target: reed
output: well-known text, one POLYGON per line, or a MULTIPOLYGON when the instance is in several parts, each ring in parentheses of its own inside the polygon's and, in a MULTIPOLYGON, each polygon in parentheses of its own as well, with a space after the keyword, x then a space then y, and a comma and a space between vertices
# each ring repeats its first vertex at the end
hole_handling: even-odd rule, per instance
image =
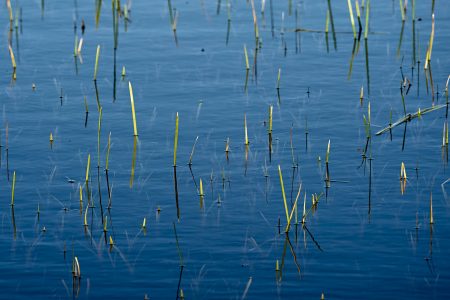
POLYGON ((93 80, 96 81, 97 79, 98 65, 100 53, 100 45, 97 45, 96 55, 95 62, 94 71, 94 75, 93 80))
POLYGON ((11 58, 11 62, 13 70, 13 78, 17 77, 16 76, 16 69, 17 67, 15 58, 13 50, 11 46, 9 45, 8 45, 10 57, 11 58))
POLYGON ((362 107, 364 96, 364 90, 363 86, 361 86, 360 91, 360 104, 362 107))
POLYGON ((174 180, 174 187, 176 204, 177 212, 177 219, 180 220, 180 209, 179 205, 177 177, 176 168, 176 161, 178 142, 178 136, 179 120, 178 111, 176 114, 175 126, 174 143, 174 155, 173 160, 174 180))
POLYGON ((192 165, 192 161, 196 145, 196 144, 198 140, 199 136, 197 136, 194 142, 190 155, 188 165, 190 166, 192 165))
POLYGON ((72 271, 73 277, 77 278, 81 278, 81 273, 79 261, 77 257, 75 256, 73 259, 72 267, 72 271))
POLYGON ((400 180, 406 180, 407 178, 405 166, 404 162, 402 162, 401 165, 400 176, 400 180))
POLYGON ((419 109, 417 112, 413 113, 407 113, 406 115, 395 122, 378 131, 375 135, 380 135, 404 123, 410 122, 411 121, 416 118, 424 116, 424 115, 429 113, 443 108, 447 106, 444 104, 442 105, 436 105, 423 109, 419 109))
POLYGON ((352 27, 354 39, 356 39, 357 38, 356 33, 355 23, 354 19, 352 6, 351 1, 352 0, 347 0, 349 12, 350 19, 352 27))
POLYGON ((400 9, 402 21, 403 23, 405 20, 405 16, 406 6, 404 6, 403 1, 404 0, 399 0, 400 9))
POLYGON ((286 218, 287 223, 289 223, 289 216, 288 209, 285 192, 284 185, 283 181, 281 168, 279 164, 278 166, 278 170, 280 182, 282 194, 284 205, 285 210, 286 218))
POLYGON ((78 46, 76 50, 78 56, 79 54, 80 58, 80 60, 82 63, 81 54, 83 44, 83 40, 84 42, 83 38, 80 38, 79 43, 78 41, 78 46))
POLYGON ((86 169, 86 173, 85 180, 87 186, 89 181, 90 167, 90 154, 88 154, 87 165, 86 169))
POLYGON ((280 88, 280 82, 281 72, 281 68, 278 69, 277 82, 277 90, 281 89, 280 88))
POLYGON ((361 17, 360 8, 358 0, 355 1, 355 6, 356 10, 358 23, 359 27, 358 36, 358 40, 360 40, 360 38, 362 31, 362 26, 361 17))
POLYGON ((256 49, 258 47, 259 37, 259 30, 258 26, 256 13, 255 9, 254 0, 251 0, 251 4, 253 20, 254 25, 255 37, 255 45, 256 49))
POLYGON ((245 145, 247 146, 249 145, 248 132, 247 123, 246 114, 244 114, 244 127, 245 141, 245 145))
POLYGON ((142 225, 142 229, 146 229, 146 218, 144 217, 142 225))
POLYGON ((54 141, 52 133, 50 133, 49 140, 50 144, 50 148, 52 149, 53 143, 54 141))
POLYGON ((13 12, 11 4, 11 1, 9 0, 6 1, 9 16, 9 20, 12 25, 13 19, 13 12))
POLYGON ((246 70, 249 70, 250 69, 249 62, 248 54, 247 49, 245 43, 244 45, 244 53, 246 68, 246 70))
POLYGON ((12 208, 15 204, 14 199, 15 201, 15 187, 16 177, 16 173, 14 170, 13 175, 12 187, 11 196, 11 201, 10 205, 12 208))
POLYGON ((85 228, 86 230, 88 226, 87 218, 87 215, 89 206, 86 206, 84 217, 84 221, 83 225, 85 228))
POLYGON ((126 75, 126 69, 124 65, 122 68, 121 76, 123 80, 126 75))
POLYGON ((113 239, 111 235, 109 237, 109 244, 111 250, 115 244, 113 239))
POLYGON ((288 220, 285 230, 286 233, 288 233, 290 228, 291 221, 295 211, 297 210, 297 203, 301 192, 302 184, 300 184, 298 192, 293 206, 290 214, 288 220))
POLYGON ((203 185, 202 180, 200 177, 199 184, 199 190, 200 204, 200 208, 203 208, 204 196, 203 185))
POLYGON ((328 143, 326 155, 326 170, 325 179, 327 187, 329 187, 330 183, 329 165, 330 146, 330 142, 331 142, 329 139, 328 143))
POLYGON ((226 157, 227 163, 229 159, 230 145, 230 140, 228 137, 226 140, 225 151, 226 157))
POLYGON ((77 58, 78 50, 77 52, 78 46, 78 37, 79 36, 75 35, 74 48, 73 54, 75 58, 76 56, 77 58))
MULTIPOLYGON (((304 224, 306 223, 306 194, 305 192, 304 199, 303 207, 302 222, 301 220, 302 224, 304 224)), ((313 206, 317 205, 316 204, 315 200, 314 202, 314 197, 313 200, 313 206)))
POLYGON ((79 195, 80 207, 82 210, 83 202, 83 189, 81 184, 79 184, 79 195))
POLYGON ((132 86, 130 80, 129 82, 129 87, 130 99, 132 112, 133 128, 134 132, 134 136, 137 137, 138 135, 137 127, 136 122, 135 106, 134 101, 133 91, 132 86))
POLYGON ((367 0, 366 11, 365 26, 364 37, 367 41, 369 30, 369 26, 370 4, 370 0, 367 0))

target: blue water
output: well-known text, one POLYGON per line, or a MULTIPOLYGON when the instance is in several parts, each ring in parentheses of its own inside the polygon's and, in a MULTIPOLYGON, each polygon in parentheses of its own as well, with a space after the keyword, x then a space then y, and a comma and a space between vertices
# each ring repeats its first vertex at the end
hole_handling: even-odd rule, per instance
MULTIPOLYGON (((353 42, 347 4, 334 1, 332 5, 337 40, 335 49, 330 25, 327 44, 324 31, 328 1, 266 1, 264 16, 261 12, 261 0, 255 3, 260 33, 256 75, 254 71, 254 35, 251 5, 245 1, 231 1, 230 35, 227 42, 227 1, 223 0, 217 15, 217 1, 171 1, 178 14, 176 45, 170 22, 167 1, 132 1, 127 27, 121 17, 115 69, 111 3, 103 0, 98 28, 95 24, 95 1, 77 0, 73 1, 46 1, 42 12, 41 1, 12 1, 13 10, 22 9, 22 22, 11 33, 11 43, 17 62, 17 80, 13 80, 8 48, 9 16, 5 3, 0 13, 3 24, 0 59, 1 130, 0 216, 0 299, 96 298, 176 298, 180 272, 180 261, 173 228, 175 222, 184 265, 180 286, 186 299, 284 299, 295 297, 337 299, 359 298, 364 299, 444 299, 450 295, 449 232, 448 165, 441 148, 445 107, 408 123, 403 151, 403 125, 393 129, 393 142, 388 133, 376 137, 375 132, 388 125, 390 110, 394 121, 404 116, 399 88, 402 77, 400 67, 412 84, 405 103, 410 113, 433 105, 430 85, 427 93, 423 64, 431 29, 431 3, 416 3, 416 55, 421 64, 412 71, 412 47, 411 2, 408 7, 401 47, 397 56, 401 25, 398 1, 371 2, 368 43, 369 81, 367 75, 363 37, 348 79, 353 42), (284 230, 286 219, 277 166, 281 166, 289 211, 301 181, 298 216, 301 221, 304 193, 309 210, 313 193, 322 194, 316 210, 306 217, 306 228, 293 224, 287 240, 284 230), (366 141, 363 120, 371 103, 372 138, 372 182, 369 214, 369 160, 359 168, 366 141), (98 115, 93 76, 97 44, 101 46, 97 83, 103 114, 100 139, 100 161, 97 154, 98 115), (133 148, 133 131, 128 81, 133 84, 138 133, 134 182, 130 189, 133 148), (177 220, 173 176, 173 149, 176 112, 179 116, 177 175, 181 219, 177 220), (88 208, 88 229, 83 226, 87 201, 85 182, 87 156, 91 155, 90 181, 95 208, 88 208), (111 131, 109 182, 112 193, 112 208, 107 211, 108 193, 104 169, 108 137, 111 131), (105 244, 97 183, 98 164, 103 213, 108 216, 107 238, 114 237, 114 247, 105 244), (269 159, 267 123, 269 106, 273 104, 273 150, 269 159), (81 38, 81 19, 86 24, 81 57, 73 57, 75 33, 81 38), (331 188, 325 189, 325 157, 329 139, 331 188), (72 280, 72 255, 79 259, 82 279, 72 280), (407 171, 406 191, 401 194, 399 175, 402 161, 407 171), (246 158, 244 141, 244 113, 247 119, 250 144, 246 158), (247 85, 243 46, 249 50, 250 69, 247 85), (14 212, 10 207, 13 171, 16 175, 14 212), (433 193, 434 226, 429 225, 429 198, 433 193), (202 178, 205 196, 201 207, 197 188, 202 178), (197 135, 191 174, 187 164, 197 135), (6 125, 8 129, 9 181, 6 156, 6 125), (299 27, 308 30, 295 34, 297 9, 299 27), (276 88, 279 67, 281 73, 279 99, 276 88), (227 138, 230 144, 229 161, 224 150, 227 138), (298 168, 292 169, 291 132, 294 158, 298 168), (359 99, 361 85, 365 88, 362 106, 359 99), (273 36, 271 26, 270 2, 273 9, 273 36), (79 186, 84 192, 80 210, 79 186), (85 96, 89 110, 86 127, 85 96), (122 65, 127 69, 125 78, 121 77, 122 65), (275 272, 277 259, 282 272, 275 272), (113 94, 116 71, 116 100, 113 94), (55 138, 50 148, 49 133, 55 138), (146 230, 141 228, 145 216, 146 230)), ((434 104, 445 104, 444 91, 450 68, 448 7, 441 0, 435 3, 435 35, 431 63, 435 89, 434 104)))

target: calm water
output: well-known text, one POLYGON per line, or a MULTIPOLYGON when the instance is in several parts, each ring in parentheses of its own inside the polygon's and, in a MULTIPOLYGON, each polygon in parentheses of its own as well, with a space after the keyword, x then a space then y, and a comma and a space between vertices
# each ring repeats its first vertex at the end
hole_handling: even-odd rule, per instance
MULTIPOLYGON (((265 1, 265 14, 261 15, 261 0, 255 3, 260 33, 256 75, 254 71, 255 42, 251 5, 245 1, 231 1, 231 19, 227 41, 227 1, 206 1, 172 1, 172 7, 178 14, 176 46, 166 1, 132 1, 127 26, 121 17, 115 68, 111 1, 103 1, 97 29, 95 25, 96 6, 94 0, 45 1, 43 12, 38 0, 12 2, 13 11, 21 9, 21 20, 10 36, 8 9, 3 2, 0 17, 3 22, 0 93, 2 107, 0 198, 0 299, 96 298, 176 298, 180 274, 180 263, 173 227, 175 222, 184 263, 180 287, 187 299, 265 299, 301 297, 318 300, 323 292, 327 299, 403 299, 444 299, 450 296, 450 227, 449 184, 442 184, 450 177, 446 160, 442 155, 442 129, 445 122, 445 108, 408 122, 403 152, 403 125, 394 128, 392 143, 388 133, 376 137, 374 133, 389 124, 390 110, 394 121, 404 116, 399 88, 403 73, 412 84, 405 101, 409 113, 432 106, 431 86, 428 94, 423 66, 431 28, 431 2, 416 1, 416 58, 421 64, 413 70, 412 8, 409 2, 399 56, 397 52, 402 24, 398 1, 373 1, 370 8, 370 26, 367 48, 362 38, 348 79, 354 41, 345 0, 331 3, 337 40, 335 48, 330 25, 327 43, 325 28, 327 1, 265 1), (284 230, 286 219, 277 166, 281 165, 289 211, 302 182, 298 213, 301 220, 304 193, 309 210, 313 193, 323 194, 314 213, 307 214, 306 227, 293 224, 287 240, 284 230), (369 210, 369 160, 359 168, 366 141, 363 120, 371 103, 372 139, 372 167, 369 210), (179 113, 177 177, 181 218, 177 220, 172 166, 175 116, 179 113), (134 183, 130 189, 133 150, 133 130, 128 81, 133 84, 139 138, 137 143, 134 183), (101 46, 97 79, 98 92, 103 113, 100 143, 100 162, 97 153, 98 114, 93 76, 97 44, 101 46), (85 183, 87 156, 91 155, 92 196, 95 207, 87 210, 87 231, 83 225, 87 199, 85 183), (112 137, 108 170, 113 206, 107 211, 108 193, 104 169, 109 131, 112 137), (80 58, 73 56, 75 34, 81 38, 81 19, 87 24, 80 58), (269 106, 273 105, 273 148, 270 162, 267 126, 269 106), (108 216, 107 238, 112 235, 115 244, 112 249, 105 243, 100 206, 101 195, 104 216, 108 216), (72 255, 78 256, 82 281, 73 286, 72 255), (329 162, 331 188, 325 189, 325 161, 328 139, 331 143, 329 162), (17 61, 17 80, 11 81, 12 71, 8 49, 9 38, 17 61), (402 161, 407 169, 406 190, 401 194, 399 175, 402 161), (247 155, 244 143, 244 114, 246 114, 250 144, 247 155), (251 69, 247 81, 243 45, 247 45, 251 69), (202 178, 205 202, 201 208, 197 186, 202 178), (433 192, 434 225, 430 227, 429 198, 433 192), (191 173, 187 165, 191 150, 198 135, 191 173), (14 212, 10 205, 14 170, 16 174, 14 212), (279 99, 276 92, 278 69, 281 68, 279 99), (83 186, 83 207, 80 211, 79 186, 83 186), (294 157, 298 168, 292 169, 291 131, 294 157), (86 126, 84 96, 90 108, 86 126), (363 105, 359 103, 361 85, 365 88, 363 105), (228 137, 230 149, 228 162, 224 150, 228 137), (6 126, 8 126, 8 163, 6 156, 6 126), (100 194, 97 181, 98 164, 100 172, 100 194), (126 68, 126 78, 121 78, 122 66, 126 68), (147 224, 145 232, 141 227, 145 216, 147 224), (52 149, 49 143, 50 132, 54 138, 52 149), (366 50, 368 54, 369 82, 366 64, 366 50), (277 259, 282 272, 275 272, 277 259), (308 29, 296 34, 294 28, 308 29)), ((444 90, 450 68, 448 7, 444 1, 435 1, 435 35, 431 62, 436 104, 445 103, 444 90)))

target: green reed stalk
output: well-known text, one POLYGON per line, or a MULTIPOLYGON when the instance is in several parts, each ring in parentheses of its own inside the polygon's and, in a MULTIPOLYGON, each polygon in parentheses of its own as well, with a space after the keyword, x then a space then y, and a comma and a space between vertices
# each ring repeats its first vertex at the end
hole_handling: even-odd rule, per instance
POLYGON ((92 80, 96 81, 97 80, 98 64, 100 52, 100 45, 97 46, 96 55, 94 71, 94 79, 92 80))

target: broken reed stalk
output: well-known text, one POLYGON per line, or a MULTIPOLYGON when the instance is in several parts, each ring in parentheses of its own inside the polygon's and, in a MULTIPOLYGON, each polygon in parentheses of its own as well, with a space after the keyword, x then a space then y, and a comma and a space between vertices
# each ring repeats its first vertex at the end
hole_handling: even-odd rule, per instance
POLYGON ((199 136, 197 136, 194 142, 191 152, 189 159, 188 165, 190 166, 192 165, 192 161, 195 149, 196 144, 198 140, 199 136))
POLYGON ((286 220, 288 224, 289 222, 289 216, 288 209, 285 192, 284 185, 283 181, 281 168, 279 164, 278 167, 280 182, 281 188, 283 200, 284 201, 284 205, 286 216, 286 220))
POLYGON ((348 6, 350 18, 351 23, 353 32, 354 39, 358 38, 356 36, 356 31, 354 19, 352 6, 351 1, 352 0, 347 0, 348 4, 348 6))
POLYGON ((245 58, 246 70, 249 70, 250 69, 249 65, 249 61, 247 49, 245 43, 244 45, 244 54, 245 58))
POLYGON ((245 145, 247 146, 249 145, 248 132, 247 125, 246 114, 244 114, 244 125, 245 141, 245 145))
POLYGON ((130 99, 132 112, 133 126, 134 136, 137 137, 138 135, 137 127, 136 122, 135 106, 134 103, 133 89, 132 88, 131 81, 129 81, 129 87, 130 99))
POLYGON ((94 72, 94 76, 93 80, 95 81, 97 80, 98 64, 100 52, 100 45, 97 46, 95 62, 94 72))
POLYGON ((10 206, 12 206, 13 208, 14 204, 15 189, 16 173, 14 170, 13 175, 12 189, 11 196, 11 202, 10 206))
POLYGON ((278 69, 277 82, 277 90, 281 89, 280 88, 280 82, 281 72, 281 68, 278 69))
POLYGON ((370 0, 367 1, 366 9, 366 13, 365 26, 364 37, 367 41, 369 29, 369 16, 370 4, 370 0))
POLYGON ((401 118, 400 119, 377 132, 376 135, 380 135, 404 123, 409 122, 416 118, 423 116, 423 115, 440 109, 446 107, 445 103, 442 105, 437 105, 426 108, 422 110, 419 108, 417 112, 413 113, 407 113, 405 117, 401 118))

